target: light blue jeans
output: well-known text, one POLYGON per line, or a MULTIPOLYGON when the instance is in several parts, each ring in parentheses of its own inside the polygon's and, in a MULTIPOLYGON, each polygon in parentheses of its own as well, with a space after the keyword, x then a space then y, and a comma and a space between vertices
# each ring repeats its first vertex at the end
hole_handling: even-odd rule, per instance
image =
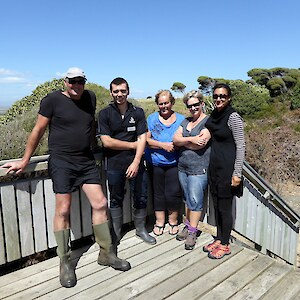
POLYGON ((207 173, 200 175, 191 175, 187 174, 184 172, 179 171, 179 179, 182 189, 184 193, 185 203, 188 208, 192 211, 202 211, 203 209, 204 196, 208 185, 208 182, 207 173))

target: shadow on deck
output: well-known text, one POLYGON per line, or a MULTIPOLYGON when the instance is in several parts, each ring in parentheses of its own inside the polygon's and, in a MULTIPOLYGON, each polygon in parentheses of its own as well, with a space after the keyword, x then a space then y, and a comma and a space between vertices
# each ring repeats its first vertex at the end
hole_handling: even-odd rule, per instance
POLYGON ((202 233, 198 240, 196 248, 192 251, 185 251, 183 244, 167 233, 157 238, 158 243, 153 246, 145 244, 135 236, 134 229, 125 235, 119 247, 119 257, 128 259, 133 267, 127 272, 116 271, 111 268, 99 266, 96 262, 98 254, 98 245, 73 250, 74 260, 77 264, 76 272, 79 283, 73 288, 67 289, 60 286, 58 275, 58 269, 59 259, 56 257, 6 275, 2 276, 0 282, 0 299, 99 299, 187 299, 272 299, 300 299, 300 271, 292 266, 285 263, 280 263, 269 257, 252 250, 232 243, 232 254, 220 260, 210 260, 202 250, 202 246, 213 239, 208 233, 202 233))

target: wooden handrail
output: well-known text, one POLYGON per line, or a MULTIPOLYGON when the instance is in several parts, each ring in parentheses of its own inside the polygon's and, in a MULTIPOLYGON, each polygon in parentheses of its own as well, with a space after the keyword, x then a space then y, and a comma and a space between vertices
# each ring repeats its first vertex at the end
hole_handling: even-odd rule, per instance
MULTIPOLYGON (((37 171, 47 170, 48 163, 48 159, 49 155, 42 155, 44 156, 39 156, 33 157, 31 158, 29 163, 26 167, 23 173, 28 173, 32 172, 37 171)), ((0 166, 1 166, 8 162, 12 162, 20 160, 21 159, 11 159, 9 160, 4 160, 0 161, 0 166)), ((0 168, 0 177, 3 177, 7 175, 7 173, 6 175, 7 170, 3 168, 0 168)))

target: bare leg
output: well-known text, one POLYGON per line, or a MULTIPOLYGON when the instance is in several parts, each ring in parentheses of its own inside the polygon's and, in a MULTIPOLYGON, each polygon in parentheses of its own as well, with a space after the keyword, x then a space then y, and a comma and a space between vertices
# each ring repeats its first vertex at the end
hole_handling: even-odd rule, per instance
POLYGON ((178 211, 169 211, 168 214, 168 221, 170 226, 169 233, 173 235, 177 234, 178 232, 178 211))
MULTIPOLYGON (((156 223, 156 225, 161 226, 163 227, 165 223, 165 211, 155 211, 156 223)), ((160 235, 162 232, 163 228, 154 227, 153 231, 156 235, 160 235)))
POLYGON ((55 195, 56 199, 56 203, 54 221, 54 232, 59 231, 70 228, 70 216, 71 198, 71 194, 57 194, 55 195))
POLYGON ((92 222, 94 225, 101 224, 107 222, 107 200, 104 194, 100 185, 98 184, 83 184, 82 189, 85 193, 87 197, 88 198, 92 208, 92 222))
POLYGON ((190 211, 190 217, 189 222, 190 220, 190 225, 195 228, 197 228, 201 217, 202 211, 190 211))
POLYGON ((186 206, 185 205, 185 210, 186 218, 189 222, 190 220, 190 211, 188 207, 186 206))

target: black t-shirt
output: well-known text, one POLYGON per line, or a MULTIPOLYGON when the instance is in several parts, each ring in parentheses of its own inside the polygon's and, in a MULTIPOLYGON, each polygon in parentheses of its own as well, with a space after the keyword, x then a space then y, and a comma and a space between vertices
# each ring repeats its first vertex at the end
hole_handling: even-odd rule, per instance
POLYGON ((69 159, 73 161, 87 161, 93 158, 90 148, 91 140, 92 127, 95 120, 94 118, 96 102, 96 97, 93 92, 85 90, 80 100, 73 100, 61 93, 63 91, 56 91, 49 94, 41 101, 39 113, 43 116, 51 119, 49 126, 49 132, 48 145, 50 155, 67 160, 69 159))
MULTIPOLYGON (((98 129, 100 135, 107 135, 118 140, 132 142, 137 141, 138 136, 147 132, 147 125, 145 116, 144 112, 142 108, 133 106, 129 101, 128 104, 128 108, 123 118, 122 117, 116 104, 112 103, 110 104, 99 112, 98 121, 98 129)), ((108 159, 108 168, 120 170, 121 169, 126 169, 133 160, 136 151, 128 150, 115 150, 107 148, 104 148, 104 154, 108 159)))

